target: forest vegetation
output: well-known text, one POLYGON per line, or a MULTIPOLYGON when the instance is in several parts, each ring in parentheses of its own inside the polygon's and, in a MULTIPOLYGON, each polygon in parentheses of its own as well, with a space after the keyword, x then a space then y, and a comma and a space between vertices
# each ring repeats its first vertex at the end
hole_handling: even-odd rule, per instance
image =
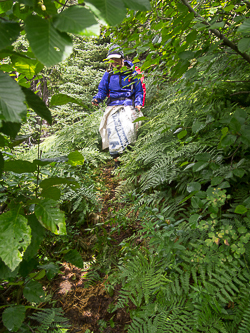
MULTIPOLYGON (((107 322, 99 321, 98 332, 159 333, 169 332, 246 333, 250 332, 250 195, 249 191, 250 163, 250 2, 241 0, 226 1, 148 0, 94 0, 84 1, 20 0, 15 2, 9 0, 0 2, 0 173, 0 303, 1 321, 0 332, 72 332, 63 310, 57 305, 50 293, 50 286, 62 268, 62 263, 67 262, 81 269, 87 265, 86 288, 104 280, 107 293, 112 296, 119 288, 119 295, 108 309, 111 319, 107 322), (110 163, 109 153, 101 150, 101 140, 98 130, 105 103, 99 109, 90 104, 107 64, 104 60, 111 43, 122 45, 126 57, 142 69, 147 89, 146 102, 136 144, 120 157, 121 166, 112 173, 117 184, 114 198, 108 201, 108 212, 94 223, 90 216, 99 216, 102 212, 107 185, 103 172, 110 163), (86 258, 80 239, 83 234, 92 236, 94 240, 90 256, 86 258), (129 313, 130 321, 122 327, 112 319, 119 308, 129 313)), ((92 333, 88 328, 81 332, 92 333)))

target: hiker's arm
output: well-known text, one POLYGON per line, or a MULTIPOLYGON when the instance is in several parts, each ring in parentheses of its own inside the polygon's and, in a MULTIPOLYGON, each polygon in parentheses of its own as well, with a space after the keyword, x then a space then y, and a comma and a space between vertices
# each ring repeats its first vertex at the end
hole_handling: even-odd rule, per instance
POLYGON ((142 85, 140 80, 136 80, 134 87, 135 93, 135 107, 139 110, 141 109, 143 102, 143 90, 142 85))
POLYGON ((108 86, 108 77, 109 73, 107 72, 106 71, 102 78, 99 84, 98 89, 98 93, 93 97, 92 104, 97 105, 95 104, 99 104, 102 101, 107 97, 109 91, 108 86))

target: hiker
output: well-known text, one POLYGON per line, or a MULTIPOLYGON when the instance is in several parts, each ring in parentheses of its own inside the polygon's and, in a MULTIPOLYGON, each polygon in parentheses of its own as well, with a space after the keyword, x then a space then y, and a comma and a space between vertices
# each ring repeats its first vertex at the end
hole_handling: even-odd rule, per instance
POLYGON ((133 62, 124 59, 124 55, 122 50, 119 46, 115 44, 109 50, 107 58, 111 60, 111 66, 105 73, 102 78, 98 87, 98 93, 93 97, 92 104, 97 105, 108 96, 107 105, 99 129, 102 139, 102 149, 109 148, 110 155, 114 158, 116 168, 119 164, 117 159, 127 146, 136 141, 136 132, 140 124, 141 123, 132 123, 137 118, 143 116, 141 111, 143 100, 143 90, 141 80, 137 78, 132 77, 138 73, 133 68, 133 62), (121 67, 127 67, 125 69, 121 67))

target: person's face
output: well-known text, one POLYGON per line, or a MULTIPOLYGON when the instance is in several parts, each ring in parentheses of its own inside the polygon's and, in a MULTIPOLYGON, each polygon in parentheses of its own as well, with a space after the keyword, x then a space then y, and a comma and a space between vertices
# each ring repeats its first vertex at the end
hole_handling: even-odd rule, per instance
POLYGON ((121 67, 122 65, 122 58, 111 58, 112 62, 112 67, 121 67))

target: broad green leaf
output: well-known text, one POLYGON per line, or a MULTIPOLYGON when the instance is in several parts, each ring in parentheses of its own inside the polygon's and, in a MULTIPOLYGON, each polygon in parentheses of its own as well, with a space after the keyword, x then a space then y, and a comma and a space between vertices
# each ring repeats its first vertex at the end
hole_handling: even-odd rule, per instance
POLYGON ((180 127, 176 129, 173 134, 175 134, 181 132, 183 130, 182 127, 180 127))
POLYGON ((187 165, 184 169, 185 170, 189 169, 195 165, 195 163, 191 163, 187 165))
POLYGON ((122 0, 89 0, 85 3, 88 5, 88 3, 92 4, 97 10, 97 12, 94 12, 98 17, 105 21, 110 25, 116 25, 122 22, 126 15, 126 9, 122 0), (99 16, 98 14, 99 11, 99 16))
POLYGON ((245 144, 250 145, 250 126, 248 125, 242 125, 240 132, 242 134, 241 139, 241 141, 245 144))
POLYGON ((14 69, 11 65, 4 64, 0 64, 0 70, 7 72, 11 72, 15 70, 14 69))
POLYGON ((193 167, 193 171, 196 172, 200 171, 207 167, 209 163, 208 162, 200 161, 196 163, 195 163, 193 167))
POLYGON ((219 22, 218 22, 211 24, 213 25, 210 25, 209 29, 214 29, 223 28, 225 24, 225 22, 223 21, 219 22))
POLYGON ((53 177, 43 180, 40 184, 40 187, 44 189, 51 187, 51 186, 65 184, 69 185, 74 184, 72 185, 77 185, 77 183, 75 179, 71 178, 53 177))
POLYGON ((209 161, 211 157, 212 156, 208 153, 200 153, 195 155, 195 159, 198 161, 209 161))
POLYGON ((33 52, 39 61, 48 67, 55 65, 60 62, 66 59, 71 53, 73 49, 72 40, 66 33, 62 33, 56 30, 51 22, 42 18, 38 16, 30 15, 25 21, 25 28, 29 42, 33 52))
POLYGON ((59 189, 55 187, 50 187, 45 189, 41 192, 41 196, 45 198, 50 198, 55 200, 59 200, 61 196, 61 192, 60 189, 59 189))
POLYGON ((16 136, 13 140, 12 139, 10 143, 6 144, 7 145, 11 148, 12 148, 19 145, 25 141, 25 140, 29 139, 31 135, 20 135, 16 136))
POLYGON ((41 3, 39 5, 39 1, 35 8, 36 12, 42 16, 46 17, 44 18, 57 14, 57 9, 55 5, 56 2, 52 0, 43 0, 43 2, 41 3), (41 7, 41 5, 42 3, 44 5, 42 9, 41 7))
POLYGON ((241 125, 243 125, 248 115, 247 115, 246 111, 240 108, 237 108, 233 116, 233 117, 237 119, 241 125))
POLYGON ((180 139, 180 140, 187 135, 187 131, 185 130, 183 130, 177 134, 178 139, 180 139))
POLYGON ((84 157, 83 156, 80 152, 76 151, 75 152, 71 152, 68 156, 68 163, 73 166, 82 165, 83 165, 84 161, 84 157))
POLYGON ((63 11, 54 18, 54 27, 63 32, 77 33, 81 33, 82 32, 87 28, 96 24, 97 24, 97 22, 94 16, 90 11, 85 8, 81 6, 71 6, 63 11))
POLYGON ((188 13, 188 8, 183 4, 179 2, 177 2, 176 5, 179 12, 184 13, 188 13))
POLYGON ((26 218, 18 213, 17 211, 12 210, 4 213, 0 216, 0 256, 7 266, 13 271, 19 264, 22 260, 23 253, 24 253, 31 241, 31 230, 27 222, 28 222, 26 218))
POLYGON ((26 98, 26 102, 27 102, 29 107, 33 109, 38 115, 44 119, 50 124, 52 124, 52 118, 50 110, 49 110, 45 104, 38 95, 37 95, 32 91, 24 87, 22 87, 22 91, 24 92, 26 98))
POLYGON ((242 178, 244 176, 245 172, 245 170, 241 169, 234 169, 233 172, 234 175, 240 178, 242 178))
POLYGON ((246 227, 242 226, 243 227, 239 227, 238 230, 239 233, 246 233, 247 231, 246 227))
POLYGON ((29 274, 29 277, 35 280, 41 280, 46 274, 46 270, 44 269, 42 269, 39 273, 35 272, 29 274))
POLYGON ((18 23, 16 22, 10 22, 0 21, 0 49, 6 48, 6 47, 10 45, 16 40, 19 35, 20 31, 20 27, 18 23))
POLYGON ((21 326, 25 318, 25 312, 26 310, 24 305, 19 305, 15 306, 12 306, 5 309, 2 315, 2 318, 4 326, 10 331, 12 332, 16 332, 21 326))
POLYGON ((80 268, 83 268, 83 260, 80 254, 77 250, 71 250, 64 255, 64 260, 80 268))
POLYGON ((65 94, 55 94, 57 95, 53 95, 50 102, 50 107, 51 107, 59 105, 63 105, 69 103, 69 102, 77 104, 84 106, 81 101, 79 101, 76 99, 69 96, 65 94))
POLYGON ((228 131, 228 127, 225 127, 221 129, 222 135, 221 139, 227 135, 228 131))
POLYGON ((29 259, 28 261, 24 259, 23 260, 20 264, 19 271, 18 273, 23 277, 26 278, 30 272, 34 270, 37 266, 38 265, 38 261, 34 258, 29 259))
POLYGON ((201 130, 207 125, 198 121, 195 121, 192 126, 192 131, 195 133, 197 133, 201 130))
POLYGON ((20 19, 25 20, 29 14, 30 15, 32 13, 31 8, 27 6, 24 7, 19 4, 21 3, 16 2, 13 7, 13 14, 20 19))
POLYGON ((243 6, 239 6, 235 11, 235 12, 239 13, 245 10, 246 10, 246 5, 241 5, 243 6))
POLYGON ((42 159, 36 159, 32 162, 35 164, 41 166, 45 166, 54 162, 61 163, 66 162, 68 161, 68 157, 66 156, 58 156, 58 157, 42 159))
POLYGON ((196 39, 198 32, 195 30, 193 30, 193 31, 189 33, 186 37, 186 41, 189 45, 190 44, 195 40, 196 40, 196 39))
POLYGON ((30 302, 40 303, 44 300, 45 296, 45 294, 42 286, 39 282, 31 280, 31 281, 26 284, 23 290, 23 294, 26 299, 30 302))
POLYGON ((191 224, 191 228, 195 228, 197 224, 197 223, 201 216, 198 214, 194 214, 192 215, 191 215, 189 219, 189 223, 191 224))
POLYGON ((40 245, 43 239, 45 234, 45 230, 38 221, 35 215, 36 214, 32 214, 27 216, 28 218, 28 225, 30 226, 31 230, 31 242, 27 248, 27 249, 24 254, 24 259, 28 261, 36 255, 40 245))
POLYGON ((247 197, 243 202, 244 206, 249 209, 250 209, 250 197, 247 197))
POLYGON ((2 14, 8 11, 12 8, 13 2, 12 0, 7 0, 9 1, 0 1, 0 14, 2 14))
POLYGON ((197 76, 197 70, 194 68, 189 69, 185 74, 184 74, 186 79, 189 79, 195 76, 196 74, 197 76))
POLYGON ((221 146, 224 147, 228 147, 234 144, 237 138, 235 135, 234 135, 229 134, 225 136, 221 141, 221 146))
POLYGON ((229 125, 230 129, 235 133, 237 133, 241 128, 241 124, 237 119, 233 117, 230 122, 229 125))
POLYGON ((211 186, 215 186, 219 184, 223 181, 224 178, 222 177, 215 177, 211 179, 211 186))
POLYGON ((182 76, 187 70, 190 65, 190 62, 186 60, 180 60, 178 64, 177 65, 173 67, 173 75, 177 78, 182 76))
POLYGON ((63 212, 58 208, 58 202, 51 199, 45 199, 40 201, 36 204, 35 209, 35 214, 38 220, 41 224, 43 226, 47 229, 51 231, 53 233, 57 235, 66 235, 66 230, 65 217, 63 212))
POLYGON ((4 147, 9 146, 9 142, 4 136, 0 134, 0 147, 4 147))
POLYGON ((24 75, 26 78, 31 80, 44 66, 41 63, 36 60, 30 59, 27 56, 27 58, 15 56, 12 56, 11 58, 13 67, 14 67, 17 72, 24 75))
POLYGON ((240 41, 239 39, 238 46, 239 51, 243 53, 248 51, 250 48, 250 38, 242 38, 240 41))
POLYGON ((149 118, 147 117, 141 116, 143 117, 139 117, 133 121, 133 123, 137 123, 137 122, 149 120, 149 118))
POLYGON ((50 263, 39 266, 41 268, 46 270, 46 275, 49 280, 50 280, 55 277, 54 276, 60 272, 59 267, 58 265, 52 262, 50 262, 50 263))
POLYGON ((9 136, 10 136, 11 139, 14 139, 19 131, 21 126, 21 123, 5 122, 3 120, 2 124, 2 128, 1 126, 0 131, 1 132, 9 136))
POLYGON ((21 174, 22 173, 31 173, 36 171, 37 169, 36 165, 28 161, 18 160, 14 160, 16 161, 5 161, 4 166, 4 171, 10 171, 21 174))
POLYGON ((230 188, 230 183, 227 181, 225 181, 223 182, 219 185, 220 190, 221 189, 226 188, 230 188))
POLYGON ((144 11, 150 10, 151 8, 150 1, 148 0, 123 0, 123 2, 127 8, 135 10, 144 11))
POLYGON ((14 271, 10 270, 10 269, 0 258, 0 279, 3 280, 9 279, 11 278, 15 278, 17 275, 19 270, 19 266, 18 265, 14 271))
POLYGON ((234 212, 238 214, 245 214, 247 212, 247 208, 246 207, 242 205, 238 205, 235 209, 235 211, 234 212))
POLYGON ((249 33, 250 31, 250 18, 249 18, 245 20, 240 26, 237 30, 239 32, 249 33))
POLYGON ((0 71, 0 119, 4 120, 8 122, 14 122, 18 123, 21 122, 21 118, 26 114, 26 107, 24 103, 25 97, 18 84, 7 74, 0 71))
POLYGON ((227 12, 232 10, 233 8, 234 10, 234 5, 229 5, 223 8, 225 12, 226 11, 227 12))
POLYGON ((34 4, 33 0, 19 0, 19 2, 27 6, 28 6, 32 7, 34 4))
POLYGON ((195 196, 191 198, 191 205, 196 209, 200 208, 204 208, 204 204, 201 199, 196 196, 195 196))
POLYGON ((101 27, 99 23, 91 26, 90 26, 82 31, 80 34, 81 35, 90 37, 94 36, 98 36, 100 35, 101 27))
POLYGON ((194 191, 199 191, 201 188, 201 184, 197 182, 192 182, 188 184, 187 187, 187 191, 190 193, 194 191))
POLYGON ((191 51, 183 51, 185 52, 180 52, 178 55, 180 59, 185 60, 190 60, 194 58, 195 53, 191 51))

